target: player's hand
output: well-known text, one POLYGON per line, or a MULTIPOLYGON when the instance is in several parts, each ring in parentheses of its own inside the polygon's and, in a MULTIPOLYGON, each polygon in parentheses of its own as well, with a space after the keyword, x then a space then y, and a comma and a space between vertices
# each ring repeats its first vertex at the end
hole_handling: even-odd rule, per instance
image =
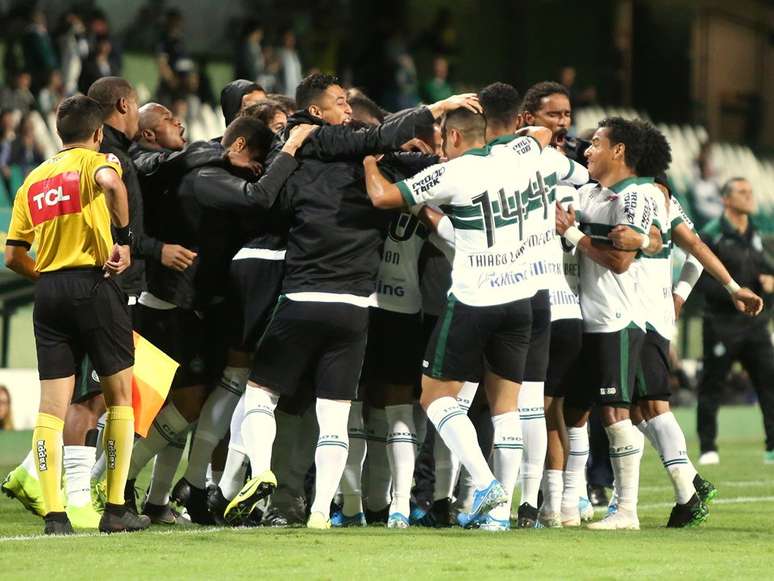
POLYGON ((762 286, 763 291, 768 294, 774 293, 774 275, 761 274, 759 277, 759 280, 762 286))
POLYGON ((616 225, 611 231, 608 236, 615 248, 620 250, 633 251, 639 250, 643 241, 642 235, 638 233, 634 230, 624 225, 616 225))
POLYGON ((679 320, 680 314, 685 301, 680 295, 673 294, 673 299, 674 311, 675 321, 679 320))
POLYGON ((733 302, 736 309, 746 315, 751 316, 757 316, 763 309, 763 299, 747 288, 741 288, 732 295, 733 302))
POLYGON ((294 155, 298 149, 310 135, 316 131, 319 127, 318 125, 310 124, 299 124, 290 130, 289 136, 282 149, 282 151, 291 155, 294 155))
POLYGON ((418 138, 415 138, 401 145, 400 150, 408 152, 417 152, 428 155, 432 155, 435 153, 432 147, 422 140, 418 138))
POLYGON ((449 112, 463 107, 477 114, 484 114, 476 93, 463 93, 465 94, 454 95, 448 98, 433 104, 428 107, 431 112, 436 119, 449 112))
POLYGON ((363 164, 364 166, 371 165, 375 165, 383 158, 383 154, 378 154, 380 155, 368 155, 363 158, 363 164))
POLYGON ((191 266, 198 253, 189 250, 182 246, 174 244, 162 244, 161 260, 162 265, 168 268, 181 272, 191 266))
POLYGON ((127 245, 122 245, 114 244, 109 260, 105 264, 103 268, 105 272, 105 277, 116 276, 120 274, 130 266, 131 262, 130 247, 127 245))
POLYGON ((228 150, 225 155, 227 163, 233 167, 248 171, 252 173, 256 176, 260 176, 263 172, 263 167, 261 163, 248 157, 246 155, 228 150))
POLYGON ((567 211, 563 209, 560 204, 556 204, 556 219, 555 217, 556 230, 559 235, 564 235, 567 229, 575 225, 576 215, 574 208, 570 205, 567 211))

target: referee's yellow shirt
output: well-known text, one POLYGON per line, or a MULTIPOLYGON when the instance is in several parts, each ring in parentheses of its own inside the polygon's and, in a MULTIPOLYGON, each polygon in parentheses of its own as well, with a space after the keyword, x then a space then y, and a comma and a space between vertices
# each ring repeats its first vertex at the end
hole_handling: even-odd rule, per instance
POLYGON ((33 170, 16 193, 10 226, 6 244, 30 247, 36 242, 35 271, 46 272, 75 267, 102 266, 108 260, 113 244, 110 216, 104 193, 94 178, 98 170, 108 167, 122 175, 121 165, 117 157, 83 148, 72 148, 63 150, 33 170))

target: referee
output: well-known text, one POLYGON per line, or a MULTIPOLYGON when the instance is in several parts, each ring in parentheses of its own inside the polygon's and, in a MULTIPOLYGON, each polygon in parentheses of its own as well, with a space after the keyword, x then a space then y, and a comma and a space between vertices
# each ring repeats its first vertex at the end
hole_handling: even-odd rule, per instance
POLYGON ((774 291, 774 263, 764 250, 761 238, 749 217, 756 210, 751 183, 740 176, 727 181, 721 190, 725 213, 706 225, 701 234, 702 239, 726 267, 734 280, 725 288, 705 272, 699 280, 697 290, 703 294, 706 301, 703 324, 704 369, 698 389, 698 411, 697 424, 701 453, 699 464, 719 464, 717 448, 717 417, 722 391, 732 364, 738 360, 748 373, 758 396, 763 416, 766 440, 764 458, 765 463, 774 463, 774 348, 768 326, 769 318, 765 313, 752 319, 737 311, 728 296, 729 286, 739 284, 764 297, 774 291))
POLYGON ((131 323, 126 297, 113 278, 129 267, 131 238, 126 189, 121 178, 123 169, 115 155, 98 153, 103 136, 102 110, 98 102, 82 95, 64 99, 57 112, 56 129, 65 147, 31 172, 16 194, 5 252, 6 267, 36 282, 33 319, 41 390, 40 406, 32 442, 45 508, 45 534, 71 534, 73 530, 64 508, 61 495, 62 435, 65 415, 73 393, 76 369, 87 354, 100 378, 108 410, 104 439, 107 462, 107 482, 108 500, 98 528, 104 533, 147 529, 150 520, 125 509, 123 493, 133 444, 134 420, 131 404, 131 384, 134 355, 131 323), (28 255, 33 242, 36 246, 36 257, 28 255), (116 229, 115 244, 111 232, 111 223, 116 229))

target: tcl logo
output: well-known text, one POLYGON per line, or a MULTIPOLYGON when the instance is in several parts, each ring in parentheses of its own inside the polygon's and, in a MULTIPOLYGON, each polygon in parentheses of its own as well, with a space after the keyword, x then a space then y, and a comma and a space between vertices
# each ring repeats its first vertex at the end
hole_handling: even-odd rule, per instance
POLYGON ((31 185, 28 191, 28 201, 32 223, 36 225, 62 215, 81 212, 80 183, 80 177, 78 172, 65 172, 31 185))

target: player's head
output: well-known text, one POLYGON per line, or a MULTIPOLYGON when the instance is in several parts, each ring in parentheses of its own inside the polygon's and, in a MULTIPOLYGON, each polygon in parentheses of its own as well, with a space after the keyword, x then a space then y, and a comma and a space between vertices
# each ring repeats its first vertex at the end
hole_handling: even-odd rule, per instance
POLYGON ((486 120, 483 115, 475 113, 464 108, 460 108, 446 114, 443 121, 441 130, 442 134, 442 151, 449 160, 459 157, 469 149, 483 146, 486 142, 486 120))
POLYGON ((352 111, 351 116, 352 120, 356 120, 371 126, 379 125, 383 122, 386 115, 385 111, 366 95, 362 91, 355 89, 350 89, 347 94, 347 99, 352 111))
POLYGON ((340 84, 338 78, 329 74, 313 73, 304 78, 296 89, 296 103, 299 110, 306 110, 312 115, 332 125, 341 125, 350 122, 352 111, 347 99, 347 93, 340 84))
POLYGON ((98 150, 102 140, 103 110, 99 102, 87 96, 77 95, 63 100, 58 107, 56 115, 56 126, 57 132, 64 145, 78 144, 93 150, 98 150))
POLYGON ((641 132, 642 153, 636 167, 637 176, 654 178, 666 172, 672 160, 671 149, 669 142, 663 134, 652 124, 646 121, 638 120, 634 122, 641 132))
POLYGON ((238 156, 246 161, 257 161, 263 163, 270 149, 275 134, 261 120, 248 116, 240 116, 235 119, 226 129, 220 144, 233 155, 238 156))
POLYGON ((255 118, 260 120, 276 134, 283 133, 287 124, 288 116, 281 104, 271 99, 266 99, 248 107, 241 112, 239 116, 246 116, 255 118))
POLYGON ((726 210, 738 214, 750 215, 755 213, 756 209, 756 204, 751 183, 745 177, 732 177, 723 184, 721 191, 724 206, 726 210))
POLYGON ((220 102, 227 127, 236 118, 239 112, 267 97, 265 90, 258 84, 254 82, 242 79, 238 79, 227 84, 221 92, 220 102))
POLYGON ((158 147, 165 149, 177 151, 181 150, 185 147, 184 128, 180 120, 174 116, 169 109, 158 103, 148 103, 139 108, 139 129, 138 140, 145 145, 153 148, 158 147))
POLYGON ((292 115, 297 109, 295 99, 286 95, 278 93, 271 93, 267 95, 267 98, 272 100, 278 103, 282 107, 286 114, 288 116, 292 115))
POLYGON ((478 97, 486 118, 487 128, 487 139, 490 140, 504 134, 513 134, 518 128, 520 124, 519 108, 521 101, 518 91, 511 85, 500 82, 495 82, 483 88, 479 93, 478 97))
POLYGON ((560 83, 544 81, 531 86, 525 93, 522 104, 522 112, 524 123, 528 125, 535 125, 550 128, 553 134, 551 144, 557 147, 563 147, 567 133, 571 124, 571 110, 570 95, 568 89, 560 83))
POLYGON ((132 85, 126 80, 120 77, 111 76, 98 79, 89 87, 87 95, 98 102, 103 110, 103 120, 125 134, 127 138, 134 139, 138 131, 139 116, 138 109, 138 99, 137 94, 132 85))
POLYGON ((600 121, 585 155, 588 161, 588 168, 591 178, 606 186, 610 185, 605 178, 610 175, 619 175, 623 170, 636 175, 636 168, 642 154, 642 146, 641 131, 633 121, 617 117, 610 117, 600 121))

